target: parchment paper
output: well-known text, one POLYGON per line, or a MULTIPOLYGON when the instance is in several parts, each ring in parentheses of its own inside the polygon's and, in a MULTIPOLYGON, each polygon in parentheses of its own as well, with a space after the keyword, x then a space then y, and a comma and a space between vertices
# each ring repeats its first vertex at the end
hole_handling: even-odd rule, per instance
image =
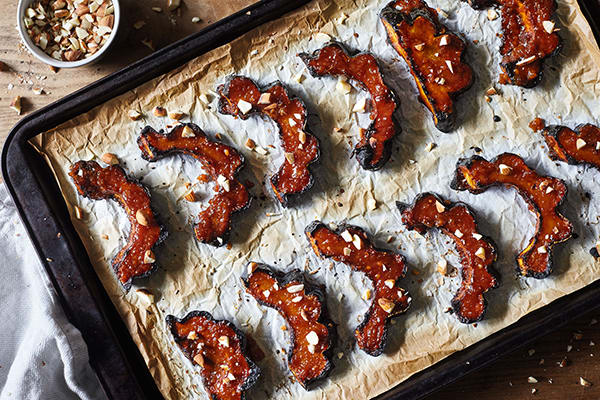
POLYGON ((595 196, 600 179, 596 170, 550 162, 539 134, 533 134, 527 125, 537 115, 552 123, 598 123, 592 110, 599 110, 600 54, 592 34, 575 0, 559 0, 558 23, 565 45, 560 55, 547 62, 542 84, 533 90, 504 86, 488 105, 483 93, 497 81, 500 19, 490 22, 485 12, 476 12, 460 1, 430 0, 430 6, 442 8, 449 16, 441 20, 469 41, 468 60, 476 72, 476 83, 459 101, 461 128, 447 135, 435 130, 429 112, 419 103, 415 86, 403 61, 388 44, 377 14, 386 2, 362 0, 320 0, 244 36, 32 140, 54 172, 69 206, 79 205, 86 213, 82 220, 71 218, 85 245, 96 270, 141 351, 156 382, 167 399, 206 398, 198 371, 178 350, 167 331, 164 319, 167 314, 182 316, 195 309, 209 310, 216 318, 227 318, 256 340, 267 356, 259 363, 263 375, 248 398, 306 399, 367 398, 384 392, 411 375, 509 325, 531 311, 587 285, 600 277, 600 266, 588 252, 599 237, 599 203, 595 196), (158 105, 188 113, 188 118, 210 134, 219 133, 246 156, 247 165, 241 177, 255 182, 253 207, 235 220, 231 248, 216 248, 196 243, 190 226, 211 195, 213 186, 196 183, 202 172, 196 161, 177 156, 154 163, 143 162, 135 142, 142 127, 148 124, 160 130, 170 121, 152 116, 151 109, 158 105), (340 336, 333 374, 317 389, 307 393, 291 379, 285 362, 290 334, 281 330, 284 320, 274 311, 260 306, 244 292, 239 277, 250 260, 264 262, 282 270, 294 268, 319 271, 311 277, 327 286, 328 306, 340 336), (565 179, 570 191, 561 210, 573 223, 579 236, 556 248, 553 276, 543 280, 516 278, 514 256, 526 245, 534 230, 534 218, 515 190, 491 189, 480 195, 452 191, 448 186, 458 157, 472 155, 476 145, 487 159, 507 150, 519 154, 539 172, 565 179), (412 293, 413 307, 392 326, 385 354, 374 359, 355 348, 352 333, 369 304, 360 298, 369 283, 346 266, 317 259, 302 232, 314 218, 329 222, 347 221, 373 232, 379 246, 400 250, 407 258, 411 270, 401 285, 412 293), (279 79, 305 100, 311 113, 309 127, 321 140, 321 163, 315 168, 316 184, 298 205, 284 210, 265 189, 265 182, 282 161, 274 123, 258 118, 242 121, 216 113, 215 88, 231 73, 246 74, 264 85, 279 79), (482 232, 496 240, 500 257, 496 267, 502 277, 502 286, 488 294, 489 308, 485 320, 475 325, 463 325, 445 311, 460 280, 438 274, 435 265, 442 255, 459 267, 456 252, 449 240, 436 233, 423 236, 404 230, 394 202, 410 202, 420 191, 434 191, 451 200, 468 202, 477 212, 482 232), (136 283, 155 294, 151 303, 134 289, 125 294, 111 271, 110 260, 123 244, 129 228, 124 214, 114 201, 92 201, 78 196, 67 174, 71 162, 99 158, 105 151, 117 154, 127 172, 147 185, 171 235, 157 253, 160 268, 152 277, 136 283), (368 116, 352 114, 351 108, 364 93, 355 89, 349 96, 337 93, 335 78, 311 78, 296 53, 318 49, 326 38, 316 32, 325 33, 354 49, 371 51, 380 59, 386 77, 402 102, 398 115, 403 131, 395 143, 392 159, 380 172, 363 171, 350 156, 360 125, 368 125, 368 116), (183 199, 186 181, 192 183, 203 201, 191 204, 183 199), (266 157, 243 147, 248 136, 270 152, 266 157), (126 115, 131 108, 144 112, 145 119, 132 123, 126 115), (367 210, 367 200, 375 198, 377 209, 367 210), (349 17, 342 25, 334 21, 344 13, 349 17), (201 94, 209 96, 209 104, 202 103, 201 94), (300 73, 305 77, 301 84, 294 78, 300 73), (429 142, 438 146, 428 152, 429 142))

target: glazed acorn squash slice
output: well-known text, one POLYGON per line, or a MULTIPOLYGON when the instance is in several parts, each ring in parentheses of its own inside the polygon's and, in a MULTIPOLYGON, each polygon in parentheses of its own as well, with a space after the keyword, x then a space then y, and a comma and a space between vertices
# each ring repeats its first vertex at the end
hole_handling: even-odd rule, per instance
POLYGON ((461 272, 461 285, 451 302, 455 314, 462 323, 473 323, 483 319, 487 304, 484 294, 489 290, 498 286, 498 280, 492 266, 497 257, 496 249, 491 239, 479 233, 474 214, 466 204, 449 202, 432 193, 422 193, 417 196, 412 205, 396 203, 401 212, 402 220, 408 229, 423 233, 436 227, 453 240, 459 253, 462 267, 461 272))
POLYGON ((471 67, 467 65, 464 59, 466 44, 461 38, 447 29, 439 20, 436 11, 431 8, 422 0, 397 0, 390 3, 381 11, 380 18, 386 30, 389 42, 404 59, 409 67, 420 94, 421 102, 431 111, 436 127, 443 132, 449 132, 456 128, 456 114, 455 103, 457 96, 470 88, 473 82, 473 73, 471 67))
POLYGON ((528 167, 520 156, 509 153, 503 153, 491 161, 475 156, 458 161, 455 173, 455 177, 451 185, 455 190, 466 190, 475 194, 480 193, 495 185, 515 188, 528 204, 531 212, 535 214, 537 221, 534 235, 525 249, 517 256, 518 270, 523 276, 530 276, 538 279, 547 277, 552 272, 552 249, 556 244, 568 240, 572 235, 573 225, 557 210, 567 194, 567 186, 559 179, 540 175, 534 170, 528 167))
POLYGON ((542 132, 550 153, 550 157, 554 160, 558 160, 572 164, 588 164, 600 170, 600 128, 590 124, 579 125, 574 131, 564 126, 548 126, 542 132))
POLYGON ((299 54, 313 76, 320 77, 329 75, 334 76, 343 76, 355 82, 369 93, 371 106, 370 113, 371 123, 368 129, 361 131, 360 141, 356 144, 354 152, 361 167, 367 170, 378 170, 389 160, 391 153, 392 140, 401 130, 395 121, 393 115, 398 105, 398 101, 392 90, 385 84, 381 70, 374 56, 369 53, 362 53, 351 56, 341 44, 333 42, 316 51, 311 55, 304 53, 299 54))
POLYGON ((133 279, 148 276, 156 269, 154 248, 166 238, 168 232, 158 221, 151 207, 149 192, 143 185, 129 178, 121 167, 117 165, 102 167, 95 161, 77 161, 71 168, 69 173, 80 195, 95 200, 111 199, 117 201, 126 212, 130 225, 130 233, 126 244, 113 259, 111 263, 119 281, 127 291, 130 287, 133 279))
POLYGON ((237 179, 237 175, 244 165, 244 157, 232 147, 220 142, 211 140, 196 124, 187 123, 176 126, 167 134, 160 133, 148 126, 143 129, 138 139, 138 145, 145 160, 154 162, 170 155, 179 153, 192 157, 201 163, 209 178, 217 183, 216 194, 210 200, 207 207, 199 214, 198 221, 193 228, 198 241, 216 246, 223 246, 228 240, 232 225, 232 216, 236 213, 246 209, 250 206, 251 199, 247 188, 237 179))
POLYGON ((319 159, 319 142, 316 137, 308 132, 306 125, 307 111, 304 103, 299 97, 290 97, 286 89, 280 82, 276 82, 263 89, 259 88, 250 78, 239 76, 232 76, 226 83, 217 89, 220 95, 219 104, 219 113, 236 116, 244 120, 255 114, 261 115, 272 119, 279 128, 279 135, 284 154, 284 162, 280 167, 277 173, 270 178, 271 186, 278 200, 284 207, 288 205, 291 197, 307 191, 314 184, 314 177, 309 167, 319 159))
POLYGON ((354 333, 358 347, 371 356, 378 356, 383 353, 387 339, 388 326, 391 319, 405 312, 409 307, 411 299, 408 293, 403 289, 399 287, 399 280, 406 274, 406 266, 402 255, 374 247, 370 238, 361 228, 349 225, 341 225, 334 231, 320 221, 314 221, 305 229, 305 233, 316 254, 323 258, 329 258, 349 265, 353 270, 364 273, 373 283, 374 293, 373 300, 368 311, 354 333))
POLYGON ((288 353, 288 367, 298 382, 307 390, 312 389, 317 382, 327 376, 333 367, 331 359, 333 349, 337 336, 334 323, 329 319, 325 297, 325 292, 323 287, 315 285, 308 281, 299 270, 293 270, 287 273, 282 273, 274 271, 265 265, 251 262, 248 266, 248 274, 242 278, 247 291, 251 295, 262 305, 276 309, 286 321, 291 331, 291 344, 288 353))
POLYGON ((176 343, 185 355, 194 365, 198 366, 206 389, 213 400, 242 400, 246 398, 245 391, 255 384, 260 375, 260 368, 247 356, 247 347, 245 335, 227 320, 215 320, 210 313, 203 311, 192 311, 181 320, 171 315, 166 316, 166 321, 176 343))

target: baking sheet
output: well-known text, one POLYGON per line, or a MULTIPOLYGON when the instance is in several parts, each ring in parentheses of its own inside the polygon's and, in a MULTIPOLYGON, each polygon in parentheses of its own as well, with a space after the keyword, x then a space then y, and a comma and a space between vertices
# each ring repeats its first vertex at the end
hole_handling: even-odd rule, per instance
POLYGON ((217 317, 230 319, 246 333, 252 334, 266 354, 262 377, 249 398, 366 398, 382 393, 412 374, 516 321, 523 315, 598 279, 600 267, 588 253, 598 237, 598 210, 594 200, 585 197, 598 184, 595 171, 551 162, 547 157, 540 136, 532 134, 526 124, 538 115, 553 123, 596 122, 591 110, 597 109, 599 51, 585 19, 574 0, 559 1, 558 20, 565 46, 560 55, 547 63, 545 78, 539 88, 526 90, 506 86, 488 105, 483 94, 497 80, 499 20, 489 22, 485 12, 476 12, 460 2, 429 1, 449 14, 444 23, 470 40, 468 60, 476 72, 476 84, 460 100, 462 126, 455 133, 445 135, 436 130, 427 111, 418 102, 414 85, 402 60, 387 44, 377 14, 385 2, 340 0, 334 2, 318 1, 273 23, 264 26, 219 49, 32 140, 33 145, 46 157, 69 204, 85 209, 84 220, 72 220, 106 289, 126 322, 163 394, 168 398, 205 398, 199 375, 177 349, 166 329, 165 314, 181 316, 194 309, 206 309, 217 317), (211 185, 194 185, 203 202, 191 204, 184 200, 185 182, 196 182, 201 170, 193 160, 176 157, 149 164, 142 160, 134 141, 145 124, 163 129, 169 121, 151 116, 154 105, 183 111, 209 134, 219 133, 246 155, 247 165, 242 176, 254 182, 255 205, 237 219, 230 249, 197 244, 192 238, 191 223, 212 192, 211 185), (512 190, 492 189, 478 196, 454 192, 448 187, 457 157, 473 154, 472 146, 479 146, 488 159, 503 151, 517 152, 539 171, 566 179, 570 191, 562 211, 574 224, 578 237, 557 248, 553 277, 542 281, 514 277, 514 255, 527 243, 535 224, 523 200, 512 190), (282 350, 288 348, 288 334, 280 329, 284 322, 275 311, 263 308, 245 294, 238 278, 249 260, 264 262, 282 270, 297 268, 319 271, 312 278, 328 286, 328 305, 341 339, 335 353, 342 353, 330 378, 309 394, 290 380, 282 350), (398 248, 407 258, 411 270, 402 285, 413 294, 412 308, 392 326, 386 354, 372 359, 352 346, 352 331, 369 305, 360 298, 368 283, 346 266, 316 259, 302 233, 305 226, 316 217, 326 222, 345 221, 362 226, 374 234, 381 247, 398 248), (496 266, 502 277, 502 286, 487 295, 490 305, 486 319, 475 326, 460 325, 452 315, 444 313, 458 284, 458 278, 444 278, 435 271, 435 264, 443 255, 455 266, 459 265, 451 243, 439 234, 421 236, 403 229, 394 201, 408 202, 423 190, 437 192, 452 200, 464 200, 477 211, 482 231, 498 242, 500 258, 496 266), (275 125, 257 117, 244 122, 217 113, 214 89, 231 73, 247 74, 263 85, 279 79, 305 100, 311 113, 309 128, 322 142, 322 160, 315 170, 316 185, 294 208, 282 209, 263 184, 284 158, 278 149, 275 125), (122 244, 122 232, 128 230, 126 217, 115 202, 80 199, 65 172, 75 160, 96 158, 105 152, 117 153, 126 170, 149 186, 171 236, 157 253, 160 269, 153 277, 137 282, 156 296, 152 303, 133 289, 125 295, 113 275, 109 262, 122 244), (404 132, 395 142, 392 160, 378 173, 361 170, 355 160, 348 159, 360 126, 368 124, 368 116, 351 114, 351 108, 364 94, 356 89, 347 97, 335 92, 336 79, 312 79, 295 54, 320 48, 325 37, 316 32, 326 33, 351 48, 372 51, 381 61, 386 77, 402 102, 398 115, 404 132), (270 151, 265 157, 243 146, 248 136, 270 151), (134 123, 126 117, 129 109, 144 111, 145 119, 134 123), (367 210, 367 199, 377 199, 377 210, 367 210), (334 22, 343 13, 349 17, 342 25, 334 22), (200 94, 208 95, 209 104, 202 103, 200 94), (434 151, 426 151, 429 143, 438 144, 434 151), (300 73, 305 77, 300 84, 294 78, 300 73), (390 244, 385 243, 390 235, 396 239, 390 244), (492 122, 496 114, 502 121, 492 122))

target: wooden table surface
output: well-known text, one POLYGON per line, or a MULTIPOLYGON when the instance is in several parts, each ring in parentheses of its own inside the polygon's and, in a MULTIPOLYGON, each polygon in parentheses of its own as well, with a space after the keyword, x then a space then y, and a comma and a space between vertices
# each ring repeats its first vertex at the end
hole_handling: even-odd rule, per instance
MULTIPOLYGON (((188 0, 176 13, 154 12, 150 7, 161 7, 166 11, 166 0, 121 0, 123 8, 123 20, 118 42, 106 58, 94 65, 73 70, 63 69, 56 73, 29 54, 21 43, 15 28, 16 1, 0 1, 0 60, 9 66, 9 71, 0 72, 0 144, 3 144, 10 129, 21 117, 7 106, 17 94, 23 97, 23 115, 48 104, 150 53, 150 49, 141 43, 143 39, 151 39, 157 49, 187 35, 251 3, 255 0, 208 0, 202 1, 188 0), (141 19, 147 24, 139 30, 133 29, 133 24, 141 19), (43 87, 45 94, 35 95, 31 89, 35 86, 43 87), (201 17, 201 23, 194 23, 190 20, 195 16, 201 17)), ((432 400, 456 399, 467 400, 508 400, 528 398, 540 398, 548 400, 578 399, 585 400, 600 399, 600 321, 600 313, 587 315, 544 337, 531 345, 504 356, 489 366, 466 377, 442 389, 427 399, 432 400), (585 387, 580 384, 580 377, 587 379, 593 386, 585 387), (528 377, 534 377, 538 383, 528 383, 528 377), (566 356, 565 367, 558 366, 566 356)))

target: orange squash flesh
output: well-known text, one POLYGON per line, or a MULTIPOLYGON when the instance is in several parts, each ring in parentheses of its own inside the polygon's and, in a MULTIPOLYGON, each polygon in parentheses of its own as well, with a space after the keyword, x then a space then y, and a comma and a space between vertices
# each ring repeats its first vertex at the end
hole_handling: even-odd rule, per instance
POLYGON ((431 8, 422 0, 398 0, 390 3, 381 11, 380 18, 386 30, 389 42, 403 58, 407 62, 420 94, 420 99, 432 114, 435 125, 440 131, 448 132, 456 128, 456 116, 455 101, 458 95, 470 88, 473 82, 473 73, 471 67, 465 63, 464 58, 466 44, 461 38, 447 29, 439 20, 436 11, 431 8))
POLYGON ((522 197, 527 201, 529 208, 537 218, 535 233, 526 248, 517 256, 518 270, 523 276, 529 276, 537 278, 545 278, 552 272, 552 249, 555 244, 566 241, 572 236, 572 224, 557 209, 567 194, 567 186, 559 179, 540 175, 526 165, 522 158, 517 155, 509 153, 503 153, 490 162, 478 156, 459 160, 457 166, 452 187, 458 190, 466 190, 476 194, 484 191, 491 186, 498 185, 515 188, 522 197))
POLYGON ((78 161, 71 167, 69 175, 73 180, 79 194, 88 198, 96 200, 111 199, 117 201, 126 212, 130 225, 130 233, 126 244, 117 254, 111 262, 113 268, 120 282, 127 291, 130 287, 133 279, 148 276, 155 268, 153 249, 166 238, 167 233, 163 226, 158 222, 150 204, 150 195, 145 187, 129 178, 121 167, 116 165, 101 167, 96 161, 78 161), (144 224, 139 222, 138 214, 142 215, 144 224))
POLYGON ((490 238, 479 233, 476 220, 468 206, 462 203, 453 203, 443 200, 437 195, 430 193, 424 193, 417 196, 411 206, 398 203, 403 222, 409 229, 424 233, 431 228, 437 228, 454 241, 460 255, 462 268, 461 273, 462 280, 460 288, 452 299, 451 304, 455 314, 462 323, 473 323, 479 321, 483 318, 487 303, 484 295, 488 290, 498 286, 498 281, 492 266, 497 257, 496 249, 490 238))
POLYGON ((195 236, 200 242, 220 246, 227 242, 232 226, 232 215, 249 207, 251 200, 248 190, 236 177, 244 164, 244 158, 233 147, 209 139, 206 135, 197 125, 187 123, 176 126, 169 133, 165 134, 156 131, 149 126, 143 129, 138 139, 138 145, 142 153, 143 158, 152 162, 173 154, 182 154, 192 157, 200 162, 210 180, 218 182, 216 189, 217 193, 210 200, 208 206, 198 215, 198 221, 194 227, 195 236))
POLYGON ((308 132, 306 128, 307 111, 303 101, 296 97, 290 97, 285 87, 281 83, 276 82, 264 89, 259 88, 251 79, 240 76, 235 76, 230 78, 226 84, 219 86, 218 91, 220 95, 219 106, 219 113, 231 115, 246 119, 256 113, 270 118, 278 125, 281 145, 285 154, 284 162, 280 167, 277 173, 271 177, 271 186, 277 198, 283 206, 287 206, 291 196, 300 194, 308 190, 314 184, 314 179, 309 167, 319 159, 319 143, 316 137, 308 132), (240 109, 240 104, 248 104, 251 108, 245 112, 240 109))
POLYGON ((374 291, 373 301, 361 323, 354 332, 358 347, 370 355, 378 356, 383 353, 387 339, 387 328, 391 319, 405 312, 409 307, 411 299, 407 292, 398 286, 400 279, 405 276, 406 266, 402 255, 385 250, 375 248, 366 233, 360 228, 348 225, 341 225, 334 231, 324 224, 316 220, 305 229, 305 233, 316 254, 323 258, 329 258, 349 265, 353 270, 364 273, 373 283, 374 291))
POLYGON ((570 164, 588 164, 600 170, 600 128, 590 124, 586 124, 578 126, 575 131, 565 126, 548 126, 542 132, 547 145, 552 159, 567 162, 570 164))

